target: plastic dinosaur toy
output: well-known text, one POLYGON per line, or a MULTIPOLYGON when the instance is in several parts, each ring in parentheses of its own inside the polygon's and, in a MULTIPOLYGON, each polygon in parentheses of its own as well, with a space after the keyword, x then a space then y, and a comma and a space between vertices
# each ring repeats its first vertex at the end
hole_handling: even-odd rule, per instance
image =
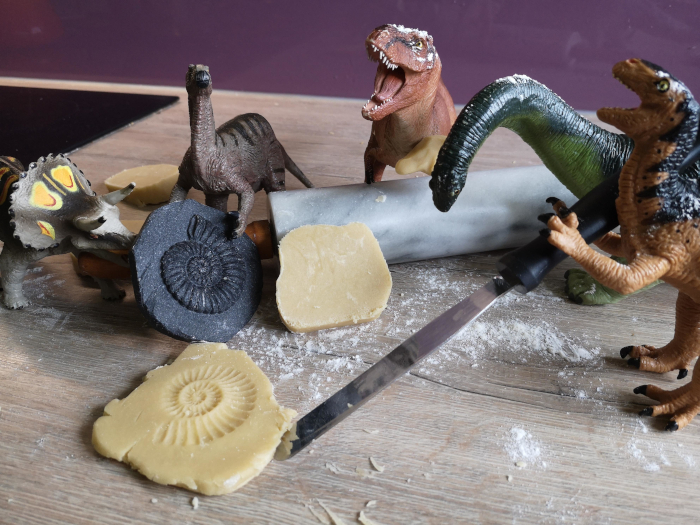
MULTIPOLYGON (((631 293, 661 278, 678 289, 675 336, 669 344, 661 348, 644 345, 622 348, 621 357, 631 356, 629 363, 642 369, 661 373, 680 368, 679 378, 684 377, 692 360, 700 354, 700 220, 700 191, 697 178, 690 178, 679 172, 679 168, 697 141, 700 116, 700 106, 683 83, 658 66, 639 59, 630 59, 614 65, 613 75, 640 97, 641 105, 636 109, 603 108, 596 113, 600 119, 619 128, 634 140, 635 146, 620 175, 619 194, 616 204, 621 234, 608 233, 600 242, 606 252, 627 258, 628 265, 621 264, 591 249, 577 232, 578 220, 561 202, 556 203, 557 215, 543 218, 550 229, 543 231, 550 243, 567 253, 603 284, 623 294, 631 293)), ((652 385, 640 386, 634 390, 662 403, 642 410, 641 415, 673 415, 666 430, 677 430, 687 425, 700 410, 700 368, 696 368, 691 383, 672 391, 666 391, 652 385)))
MULTIPOLYGON (((4 244, 0 257, 0 272, 3 290, 2 300, 5 306, 11 309, 23 308, 30 303, 22 293, 23 280, 29 264, 48 256, 69 253, 89 252, 123 266, 128 266, 128 262, 120 255, 109 250, 129 250, 134 240, 134 235, 121 224, 116 204, 127 196, 134 188, 133 183, 123 189, 98 197, 90 188, 90 184, 76 165, 63 155, 50 155, 30 164, 27 170, 16 158, 0 156, 0 239, 4 244)), ((124 296, 124 291, 118 289, 110 280, 96 279, 101 289, 102 297, 108 300, 115 300, 124 296)))
POLYGON ((191 132, 191 145, 185 154, 179 169, 179 177, 170 197, 170 203, 184 200, 192 187, 204 192, 206 204, 226 213, 229 194, 234 193, 238 195, 239 224, 233 235, 240 236, 245 230, 249 214, 254 204, 254 193, 262 189, 268 192, 285 190, 285 168, 310 189, 313 185, 287 154, 275 135, 268 121, 259 114, 252 113, 239 115, 216 129, 211 101, 212 84, 208 66, 190 65, 186 76, 191 132))
POLYGON ((453 101, 441 78, 442 64, 434 47, 432 37, 424 31, 406 28, 400 25, 389 24, 378 27, 367 38, 365 44, 369 59, 378 63, 374 86, 374 92, 362 110, 362 117, 372 121, 371 135, 364 155, 365 171, 365 181, 369 184, 381 180, 386 166, 394 167, 399 160, 404 157, 425 137, 433 135, 447 135, 456 118, 453 101))
MULTIPOLYGON (((608 132, 579 115, 556 94, 538 82, 526 76, 516 75, 495 81, 474 96, 460 114, 437 157, 430 182, 436 207, 447 212, 465 187, 468 169, 477 151, 495 129, 502 127, 512 130, 530 145, 550 171, 577 197, 582 197, 606 178, 617 175, 629 157, 634 146, 633 140, 625 135, 608 132)), ((618 301, 624 296, 596 282, 582 270, 573 269, 567 272, 567 293, 572 300, 580 304, 604 304, 618 301)), ((687 175, 694 178, 700 175, 700 166, 696 163, 688 168, 687 175)))

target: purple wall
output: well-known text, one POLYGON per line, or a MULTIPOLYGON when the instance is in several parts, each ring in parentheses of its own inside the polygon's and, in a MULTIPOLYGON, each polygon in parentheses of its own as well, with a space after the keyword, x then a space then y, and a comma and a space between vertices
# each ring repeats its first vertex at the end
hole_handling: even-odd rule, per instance
POLYGON ((363 41, 373 28, 384 23, 397 23, 430 31, 443 63, 443 78, 456 103, 466 103, 474 93, 494 79, 514 73, 527 74, 549 86, 577 109, 594 109, 607 105, 636 105, 637 99, 611 78, 610 69, 616 61, 635 56, 659 63, 682 80, 700 96, 700 3, 696 0, 552 0, 546 1, 510 0, 388 1, 196 0, 148 1, 126 0, 0 0, 0 14, 5 22, 0 37, 0 75, 157 84, 182 85, 189 62, 210 65, 215 88, 367 98, 372 93, 375 65, 367 61, 363 41))

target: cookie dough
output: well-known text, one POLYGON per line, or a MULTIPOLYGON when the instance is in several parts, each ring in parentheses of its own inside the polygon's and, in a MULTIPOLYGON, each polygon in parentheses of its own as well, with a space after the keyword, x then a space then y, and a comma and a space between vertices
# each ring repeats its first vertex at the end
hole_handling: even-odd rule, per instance
POLYGON ((378 318, 386 306, 391 291, 392 279, 379 245, 371 230, 363 223, 354 223, 344 226, 315 225, 297 228, 286 235, 279 244, 280 273, 277 283, 276 299, 279 312, 283 322, 292 332, 305 332, 366 322, 378 318))
POLYGON ((106 180, 105 184, 108 190, 112 191, 123 188, 131 182, 135 183, 136 187, 124 201, 142 207, 151 204, 158 204, 168 201, 172 190, 178 178, 178 166, 166 164, 157 164, 128 169, 114 175, 106 180))
POLYGON ((418 172, 422 172, 431 175, 439 152, 446 139, 446 136, 439 135, 424 137, 411 151, 407 156, 398 161, 395 167, 396 174, 406 175, 418 172))
POLYGON ((105 408, 104 415, 94 423, 92 443, 101 455, 124 462, 157 483, 180 486, 207 495, 215 495, 233 492, 258 475, 271 460, 283 434, 290 428, 295 411, 281 408, 276 401, 268 378, 243 351, 229 350, 225 344, 202 343, 190 345, 171 365, 160 367, 148 373, 144 383, 123 400, 112 400, 105 408))

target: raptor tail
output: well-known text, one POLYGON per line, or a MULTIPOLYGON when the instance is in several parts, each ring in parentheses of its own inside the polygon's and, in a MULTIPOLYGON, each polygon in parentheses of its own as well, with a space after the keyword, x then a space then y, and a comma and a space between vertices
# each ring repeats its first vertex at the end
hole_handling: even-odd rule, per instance
POLYGON ((314 186, 312 182, 307 178, 285 151, 284 147, 280 143, 280 148, 282 152, 284 158, 284 162, 285 168, 297 178, 303 184, 308 188, 313 188, 314 186))

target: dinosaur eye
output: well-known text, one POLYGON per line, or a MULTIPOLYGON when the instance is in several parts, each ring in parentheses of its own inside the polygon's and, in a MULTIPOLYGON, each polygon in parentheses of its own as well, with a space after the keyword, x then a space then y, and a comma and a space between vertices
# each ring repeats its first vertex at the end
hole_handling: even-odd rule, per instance
POLYGON ((657 90, 661 92, 665 92, 669 89, 670 85, 669 81, 666 79, 662 79, 657 82, 656 81, 657 90))
POLYGON ((422 41, 416 41, 412 43, 412 45, 415 49, 420 50, 423 48, 423 44, 422 41))

